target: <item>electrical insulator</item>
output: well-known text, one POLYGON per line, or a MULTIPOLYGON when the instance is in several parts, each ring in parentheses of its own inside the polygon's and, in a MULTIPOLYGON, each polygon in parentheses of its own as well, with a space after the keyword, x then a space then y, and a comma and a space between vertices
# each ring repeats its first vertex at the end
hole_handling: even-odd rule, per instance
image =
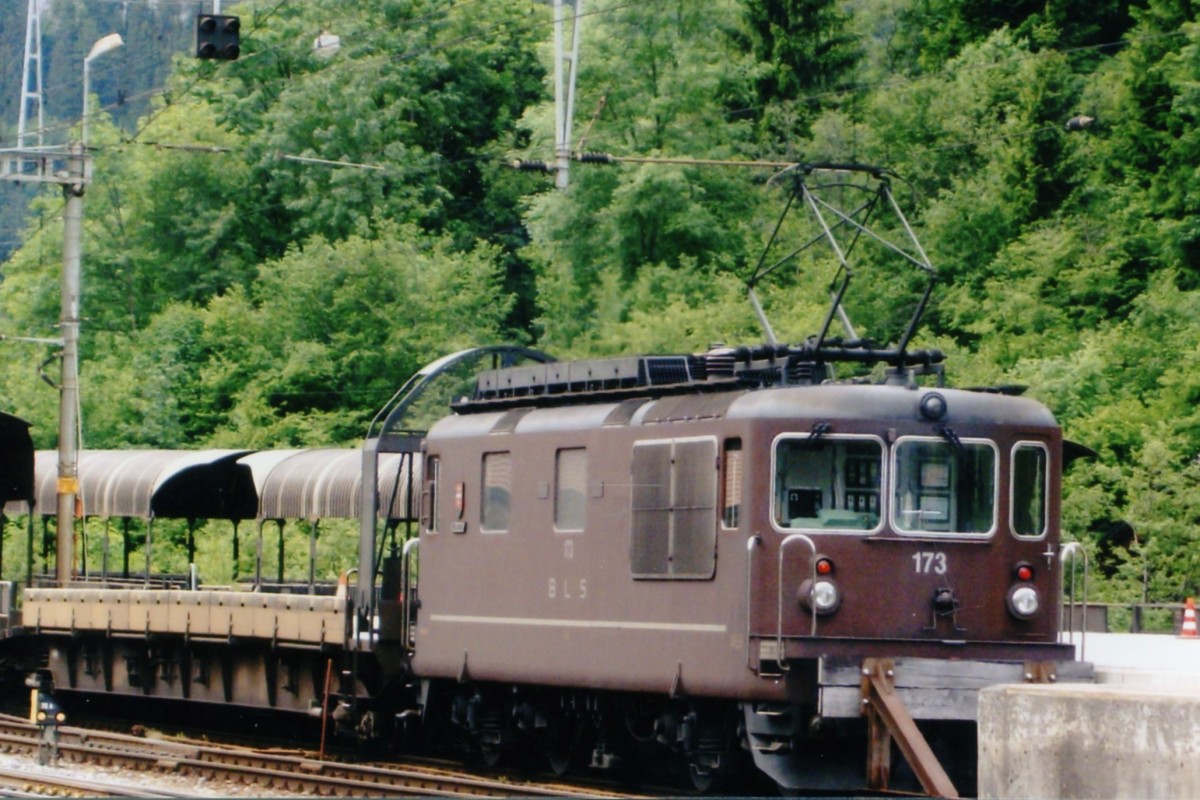
POLYGON ((515 160, 510 163, 513 168, 523 171, 553 172, 554 168, 543 161, 539 160, 515 160))

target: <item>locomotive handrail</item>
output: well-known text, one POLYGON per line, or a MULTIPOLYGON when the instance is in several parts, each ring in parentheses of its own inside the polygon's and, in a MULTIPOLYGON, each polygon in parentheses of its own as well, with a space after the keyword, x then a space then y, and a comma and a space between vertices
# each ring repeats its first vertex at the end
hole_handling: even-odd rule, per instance
MULTIPOLYGON (((777 643, 780 669, 788 671, 784 656, 783 635, 783 575, 785 551, 789 544, 798 541, 802 541, 808 545, 812 555, 810 560, 811 576, 811 582, 810 593, 816 582, 816 559, 817 551, 814 542, 804 534, 794 533, 784 539, 779 548, 777 594, 777 643)), ((811 636, 815 638, 817 629, 817 611, 811 608, 812 623, 811 636)))
POLYGON ((402 560, 403 566, 401 584, 401 596, 403 604, 401 611, 401 642, 406 649, 411 646, 410 636, 411 632, 412 613, 416 610, 413 606, 414 599, 411 594, 411 560, 412 552, 419 548, 420 541, 418 536, 408 540, 404 545, 402 551, 402 560))
POLYGON ((1068 629, 1068 642, 1074 646, 1075 572, 1075 564, 1081 553, 1083 561, 1083 593, 1079 656, 1080 660, 1084 660, 1086 643, 1088 599, 1088 561, 1086 551, 1079 542, 1070 542, 1062 545, 1059 555, 1063 570, 1063 583, 1065 583, 1065 575, 1068 555, 1071 560, 1070 604, 1060 602, 1059 615, 1059 627, 1061 632, 1063 625, 1063 613, 1066 608, 1066 618, 1068 629))
POLYGON ((746 664, 749 669, 754 670, 751 659, 751 644, 753 609, 753 578, 754 548, 762 544, 762 537, 758 534, 752 534, 747 541, 746 616, 747 620, 746 631, 746 664))

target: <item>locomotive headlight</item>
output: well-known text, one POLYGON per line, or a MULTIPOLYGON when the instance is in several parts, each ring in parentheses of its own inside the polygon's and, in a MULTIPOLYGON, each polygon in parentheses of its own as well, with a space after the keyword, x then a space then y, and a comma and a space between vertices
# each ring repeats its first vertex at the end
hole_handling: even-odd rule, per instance
POLYGON ((840 602, 840 596, 834 582, 825 580, 818 580, 814 585, 812 591, 812 602, 818 613, 830 613, 836 609, 840 602))
POLYGON ((1008 592, 1007 601, 1008 608, 1013 615, 1021 619, 1028 619, 1038 612, 1040 601, 1038 592, 1034 587, 1027 585, 1019 585, 1014 587, 1008 592))
POLYGON ((947 402, 944 396, 936 392, 931 392, 922 398, 919 404, 919 409, 922 416, 928 420, 935 421, 942 419, 946 415, 948 408, 947 402))
POLYGON ((800 604, 807 609, 821 615, 832 614, 840 604, 840 594, 834 581, 826 579, 819 579, 814 582, 810 579, 805 581, 800 587, 799 594, 800 604))

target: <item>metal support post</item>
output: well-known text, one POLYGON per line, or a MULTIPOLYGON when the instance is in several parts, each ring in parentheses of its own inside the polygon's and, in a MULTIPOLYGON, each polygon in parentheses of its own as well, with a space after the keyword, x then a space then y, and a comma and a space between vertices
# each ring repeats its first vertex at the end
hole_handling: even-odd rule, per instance
POLYGON ((868 753, 868 778, 870 789, 884 790, 890 774, 890 743, 893 738, 919 780, 925 792, 934 797, 958 799, 959 794, 895 690, 894 679, 894 662, 888 659, 867 658, 863 663, 861 685, 863 714, 867 716, 869 732, 868 753))

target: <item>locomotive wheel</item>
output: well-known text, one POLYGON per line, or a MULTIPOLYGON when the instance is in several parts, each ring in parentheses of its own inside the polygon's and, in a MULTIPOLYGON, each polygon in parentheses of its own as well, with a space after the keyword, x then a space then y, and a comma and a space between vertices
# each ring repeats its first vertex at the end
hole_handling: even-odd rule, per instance
POLYGON ((499 766, 502 760, 502 752, 499 746, 488 744, 481 744, 479 752, 481 761, 487 768, 495 768, 499 766))
POLYGON ((719 715, 711 714, 700 714, 696 747, 688 756, 687 763, 689 777, 694 788, 701 793, 721 792, 733 785, 738 773, 740 752, 737 743, 737 737, 719 715))
POLYGON ((558 713, 551 718, 544 733, 544 752, 550 769, 554 775, 561 777, 573 769, 578 761, 581 750, 582 728, 577 716, 558 713))
POLYGON ((568 739, 561 739, 547 738, 545 752, 550 770, 557 777, 561 777, 570 772, 576 759, 577 753, 574 742, 568 739))
POLYGON ((725 776, 726 768, 723 754, 716 757, 720 760, 714 765, 708 757, 711 754, 698 754, 689 760, 688 771, 693 788, 698 792, 706 794, 718 790, 726 784, 725 776))
POLYGON ((695 754, 688 760, 688 772, 693 788, 700 793, 722 792, 734 785, 738 773, 737 754, 731 747, 723 751, 705 751, 695 754))

